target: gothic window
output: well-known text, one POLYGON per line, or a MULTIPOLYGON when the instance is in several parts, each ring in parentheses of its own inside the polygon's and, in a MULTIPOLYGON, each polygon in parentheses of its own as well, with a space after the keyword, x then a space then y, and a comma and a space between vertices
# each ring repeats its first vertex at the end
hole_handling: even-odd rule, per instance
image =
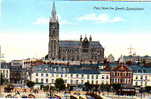
POLYGON ((82 52, 88 52, 89 45, 89 41, 87 39, 86 37, 82 43, 82 52))

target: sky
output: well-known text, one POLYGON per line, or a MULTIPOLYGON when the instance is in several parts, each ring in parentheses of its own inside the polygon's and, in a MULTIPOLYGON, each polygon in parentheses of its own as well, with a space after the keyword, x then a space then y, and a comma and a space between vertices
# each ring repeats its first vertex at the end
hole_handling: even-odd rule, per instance
MULTIPOLYGON (((60 40, 79 40, 80 35, 87 36, 89 37, 91 34, 93 41, 99 41, 105 49, 105 57, 112 53, 117 59, 121 55, 129 55, 129 51, 128 48, 132 47, 133 49, 132 51, 138 55, 151 55, 151 48, 150 44, 151 40, 151 12, 150 14, 151 8, 151 2, 116 2, 106 1, 108 2, 102 1, 59 1, 55 0, 57 15, 59 19, 60 27, 60 40), (127 8, 136 8, 129 10, 127 8), (107 8, 109 9, 102 9, 107 8)), ((49 24, 48 24, 51 14, 52 5, 53 1, 51 0, 0 0, 0 44, 2 48, 2 52, 6 60, 18 59, 33 58, 38 58, 42 57, 46 55, 48 51, 48 39, 49 32, 48 28, 49 24)))

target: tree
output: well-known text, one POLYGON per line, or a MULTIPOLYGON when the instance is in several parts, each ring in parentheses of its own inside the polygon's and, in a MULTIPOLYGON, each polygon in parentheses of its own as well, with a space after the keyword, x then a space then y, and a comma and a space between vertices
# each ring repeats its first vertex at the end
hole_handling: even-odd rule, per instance
POLYGON ((113 89, 116 91, 119 91, 117 90, 121 89, 121 84, 112 84, 113 89))
POLYGON ((45 85, 47 86, 43 86, 43 89, 46 93, 49 89, 49 85, 45 85))
POLYGON ((34 88, 32 87, 36 84, 32 81, 27 81, 26 85, 30 88, 34 88))
POLYGON ((84 84, 85 86, 86 91, 90 91, 91 87, 90 83, 88 82, 87 82, 84 84))
POLYGON ((146 86, 145 88, 146 92, 151 92, 151 86, 146 86))
POLYGON ((110 91, 111 90, 111 86, 107 84, 103 84, 103 82, 100 86, 100 90, 103 91, 110 91))
POLYGON ((64 80, 61 78, 57 78, 55 81, 55 86, 57 90, 58 88, 59 92, 60 90, 64 90, 65 88, 64 80))

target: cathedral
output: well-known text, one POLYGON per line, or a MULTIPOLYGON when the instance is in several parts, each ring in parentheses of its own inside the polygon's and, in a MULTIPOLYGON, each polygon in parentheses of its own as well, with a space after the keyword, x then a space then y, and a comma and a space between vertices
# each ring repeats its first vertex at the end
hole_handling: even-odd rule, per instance
POLYGON ((85 35, 84 39, 82 36, 80 36, 79 41, 71 40, 59 40, 59 23, 58 18, 56 14, 55 3, 53 3, 52 11, 51 13, 51 17, 49 23, 49 36, 48 53, 48 59, 51 60, 61 60, 78 61, 89 61, 102 62, 104 58, 104 49, 100 43, 99 41, 93 41, 91 36, 87 38, 85 35))

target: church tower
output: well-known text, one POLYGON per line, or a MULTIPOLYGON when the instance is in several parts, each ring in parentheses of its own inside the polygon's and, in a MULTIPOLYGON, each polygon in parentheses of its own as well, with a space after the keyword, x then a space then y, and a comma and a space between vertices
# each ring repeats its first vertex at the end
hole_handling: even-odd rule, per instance
POLYGON ((50 61, 52 59, 53 60, 58 58, 59 44, 59 24, 57 14, 56 16, 55 2, 53 2, 52 12, 51 13, 51 17, 49 23, 49 38, 48 53, 48 57, 50 61))

